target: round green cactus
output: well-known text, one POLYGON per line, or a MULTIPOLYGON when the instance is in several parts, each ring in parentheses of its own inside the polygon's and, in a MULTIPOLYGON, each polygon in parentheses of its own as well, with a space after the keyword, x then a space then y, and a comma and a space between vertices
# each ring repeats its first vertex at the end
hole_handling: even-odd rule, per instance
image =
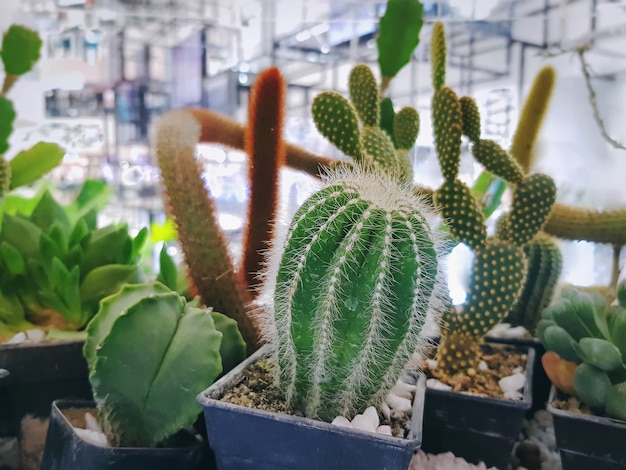
POLYGON ((268 277, 269 294, 273 300, 268 308, 268 340, 275 345, 280 372, 280 383, 289 401, 308 415, 331 421, 337 415, 352 416, 369 405, 380 403, 397 380, 406 364, 424 341, 422 331, 426 322, 436 319, 443 302, 443 290, 440 240, 430 208, 406 186, 401 185, 393 178, 382 173, 358 169, 337 171, 328 178, 326 187, 305 201, 294 217, 283 246, 277 246, 268 277))

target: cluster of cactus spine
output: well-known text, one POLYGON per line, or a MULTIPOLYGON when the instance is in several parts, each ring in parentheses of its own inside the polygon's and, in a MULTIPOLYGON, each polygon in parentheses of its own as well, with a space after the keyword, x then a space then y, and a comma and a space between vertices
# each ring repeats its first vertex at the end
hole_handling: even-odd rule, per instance
POLYGON ((434 25, 431 46, 434 94, 432 108, 436 149, 445 182, 434 194, 434 201, 449 226, 451 234, 459 241, 466 243, 475 253, 467 299, 460 314, 450 308, 444 318, 449 327, 437 352, 439 367, 454 372, 475 367, 479 359, 479 349, 483 336, 504 318, 519 296, 526 273, 526 260, 522 248, 538 233, 549 214, 556 196, 556 188, 551 178, 541 174, 526 176, 512 157, 494 141, 480 138, 480 117, 475 101, 467 97, 459 99, 454 91, 445 85, 445 32, 442 22, 434 25), (507 180, 514 187, 512 207, 505 236, 499 239, 487 239, 485 223, 479 204, 467 186, 458 179, 462 134, 471 140, 473 155, 488 171, 507 180))
POLYGON ((326 187, 306 200, 294 216, 284 243, 275 246, 267 276, 267 293, 270 299, 267 311, 266 338, 275 346, 279 373, 279 383, 289 401, 308 416, 331 420, 339 414, 349 418, 369 405, 378 405, 398 379, 412 356, 425 341, 422 332, 426 322, 436 319, 442 304, 444 286, 441 260, 442 248, 432 209, 413 193, 410 186, 401 184, 393 177, 376 170, 356 168, 337 170, 328 179, 326 187))
POLYGON ((564 289, 559 300, 543 311, 537 330, 538 336, 548 351, 542 359, 545 370, 552 381, 566 392, 575 394, 579 399, 597 412, 603 413, 610 417, 626 421, 626 298, 607 309, 603 296, 572 289, 564 289), (563 371, 569 371, 572 377, 563 377, 563 371), (556 361, 551 358, 552 353, 557 355, 556 361))

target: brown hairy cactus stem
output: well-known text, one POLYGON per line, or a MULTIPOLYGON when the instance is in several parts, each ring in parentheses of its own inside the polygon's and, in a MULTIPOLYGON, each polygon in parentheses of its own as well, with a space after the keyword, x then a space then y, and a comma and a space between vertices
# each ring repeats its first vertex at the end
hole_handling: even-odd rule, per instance
MULTIPOLYGON (((233 120, 206 109, 198 108, 187 108, 183 110, 188 112, 194 116, 201 126, 200 142, 221 144, 239 150, 244 150, 245 128, 244 126, 233 120)), ((327 169, 335 165, 337 161, 335 159, 319 156, 309 152, 293 144, 286 143, 286 164, 293 169, 301 171, 315 177, 319 177, 326 172, 327 169)))
POLYGON ((161 118, 157 135, 156 153, 164 186, 164 200, 167 211, 176 224, 180 241, 193 283, 205 304, 233 318, 237 323, 250 353, 259 347, 259 336, 246 308, 252 299, 239 283, 230 258, 223 234, 216 219, 216 210, 215 205, 206 188, 201 174, 202 169, 194 154, 202 129, 197 120, 191 114, 181 111, 171 111, 161 118))
POLYGON ((245 147, 249 160, 249 181, 250 187, 247 211, 247 222, 244 234, 242 263, 239 271, 242 281, 250 288, 255 284, 258 273, 262 267, 264 260, 263 250, 266 250, 273 237, 273 223, 278 207, 278 196, 279 171, 285 160, 285 146, 282 136, 286 83, 278 68, 272 67, 260 73, 251 89, 248 116, 248 124, 245 135, 245 147))

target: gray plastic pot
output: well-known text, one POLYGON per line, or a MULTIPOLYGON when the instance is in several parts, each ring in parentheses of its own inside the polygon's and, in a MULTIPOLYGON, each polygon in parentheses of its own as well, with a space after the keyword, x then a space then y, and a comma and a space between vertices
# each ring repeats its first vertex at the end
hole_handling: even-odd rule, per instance
POLYGON ((411 376, 418 386, 414 403, 410 435, 408 439, 386 436, 369 432, 339 427, 326 422, 300 417, 269 412, 222 402, 218 399, 241 380, 244 370, 259 358, 266 357, 270 351, 266 346, 258 351, 198 396, 198 401, 203 407, 209 442, 216 456, 217 468, 221 470, 297 470, 343 470, 354 469, 403 470, 407 468, 413 455, 420 449, 422 434, 422 417, 425 387, 425 378, 422 374, 411 376))
POLYGON ((160 470, 199 470, 202 457, 202 440, 187 431, 183 431, 167 441, 174 441, 176 445, 171 447, 143 448, 114 448, 95 445, 79 437, 70 423, 63 413, 63 409, 73 408, 84 409, 91 409, 95 407, 95 403, 89 401, 73 400, 55 400, 51 406, 50 420, 44 453, 40 470, 137 470, 141 469, 160 470))
POLYGON ((561 458, 563 470, 626 470, 626 422, 598 416, 587 415, 554 408, 552 404, 556 397, 554 386, 551 391, 547 409, 552 414, 554 425, 556 442, 561 458))
POLYGON ((508 468, 513 447, 519 436, 525 415, 532 405, 531 395, 533 374, 534 351, 531 347, 522 350, 527 353, 526 380, 522 400, 511 400, 485 397, 452 391, 427 388, 425 395, 423 450, 428 453, 438 454, 444 452, 451 452, 471 463, 477 464, 483 462, 489 467, 508 468))
POLYGON ((14 435, 18 433, 21 420, 27 415, 48 417, 52 400, 69 397, 83 399, 92 399, 91 387, 88 378, 88 368, 82 353, 84 341, 57 341, 31 344, 0 344, 0 369, 6 369, 10 375, 0 381, 0 402, 7 406, 0 406, 0 436, 14 435))

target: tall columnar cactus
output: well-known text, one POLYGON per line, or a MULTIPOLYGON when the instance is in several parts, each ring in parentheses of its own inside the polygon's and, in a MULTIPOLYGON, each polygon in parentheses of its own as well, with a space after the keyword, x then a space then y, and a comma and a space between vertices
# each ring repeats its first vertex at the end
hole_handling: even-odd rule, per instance
MULTIPOLYGON (((575 363, 573 375, 573 390, 580 400, 598 412, 617 419, 626 420, 626 304, 617 304, 606 310, 603 297, 572 289, 562 290, 561 297, 554 304, 544 310, 537 329, 538 336, 548 351, 557 354, 561 359, 575 363)), ((543 362, 549 377, 555 379, 555 372, 545 358, 550 356, 546 353, 543 362)))
POLYGON ((514 325, 524 326, 529 332, 534 333, 542 312, 550 303, 554 294, 558 280, 560 276, 562 267, 562 255, 557 243, 553 238, 544 234, 540 234, 524 245, 523 250, 528 263, 527 274, 522 290, 517 301, 504 320, 514 325))
POLYGON ((253 351, 258 347, 258 335, 246 309, 250 298, 233 267, 223 234, 217 222, 215 205, 202 180, 200 164, 194 156, 195 147, 199 141, 202 129, 200 124, 191 113, 180 111, 172 111, 162 117, 157 134, 156 153, 165 189, 164 197, 167 210, 176 224, 180 241, 194 286, 205 303, 236 320, 249 348, 253 351))
POLYGON ((519 122, 515 132, 511 149, 511 154, 520 165, 525 174, 531 171, 533 156, 533 149, 540 129, 547 110, 554 87, 556 76, 554 68, 550 66, 547 66, 542 68, 536 76, 533 83, 531 90, 524 103, 519 122))
POLYGON ((441 23, 435 23, 430 51, 433 58, 433 83, 435 90, 432 107, 436 149, 445 182, 434 194, 434 202, 440 209, 453 236, 473 249, 475 256, 467 300, 459 314, 453 309, 447 310, 443 320, 450 326, 438 350, 438 366, 453 372, 475 367, 479 359, 479 347, 485 334, 505 317, 517 299, 526 275, 526 260, 522 248, 542 227, 555 200, 556 190, 554 183, 548 176, 539 174, 525 177, 516 162, 496 142, 480 139, 480 116, 475 102, 468 98, 458 98, 452 89, 445 85, 445 32, 441 23), (479 204, 467 186, 458 179, 462 135, 467 135, 470 139, 474 156, 487 170, 508 180, 514 187, 513 206, 507 222, 507 228, 499 239, 487 239, 485 223, 479 204))
POLYGON ((306 200, 294 216, 283 246, 276 245, 272 265, 267 275, 270 304, 268 309, 267 338, 276 348, 280 384, 290 402, 308 415, 331 421, 337 415, 352 416, 370 404, 378 405, 396 381, 413 354, 424 342, 422 334, 426 322, 437 318, 442 302, 442 274, 440 233, 434 225, 431 210, 406 186, 400 186, 395 178, 375 172, 354 169, 338 171, 328 178, 326 187, 306 200))
POLYGON ((285 160, 285 147, 282 137, 286 83, 276 66, 262 71, 251 88, 248 123, 245 146, 249 162, 249 192, 247 218, 244 234, 242 262, 239 272, 248 288, 254 286, 264 261, 264 253, 274 234, 274 219, 278 210, 278 189, 279 171, 285 160))

